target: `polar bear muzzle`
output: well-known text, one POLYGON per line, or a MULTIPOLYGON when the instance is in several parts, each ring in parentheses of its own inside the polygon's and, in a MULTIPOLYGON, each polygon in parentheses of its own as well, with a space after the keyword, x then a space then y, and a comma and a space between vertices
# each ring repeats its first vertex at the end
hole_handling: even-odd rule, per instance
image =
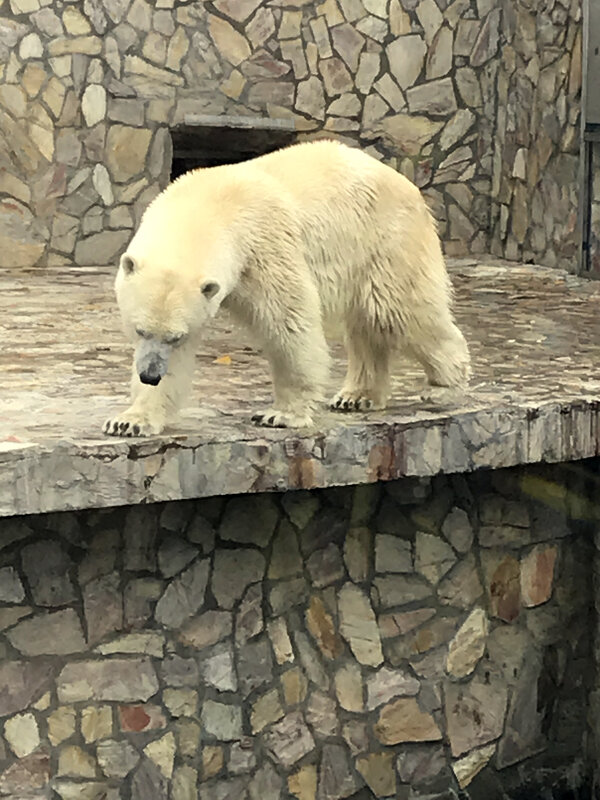
POLYGON ((155 340, 143 340, 138 345, 136 352, 136 369, 141 382, 148 385, 157 386, 168 371, 168 363, 171 350, 171 345, 155 340))

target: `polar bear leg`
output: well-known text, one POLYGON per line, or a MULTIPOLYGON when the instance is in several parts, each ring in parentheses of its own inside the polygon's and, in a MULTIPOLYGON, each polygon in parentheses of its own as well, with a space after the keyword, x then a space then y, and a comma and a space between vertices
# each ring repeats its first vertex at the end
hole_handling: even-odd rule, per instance
POLYGON ((319 320, 307 321, 306 329, 289 333, 274 346, 272 344, 265 349, 271 367, 274 391, 274 402, 272 407, 254 414, 252 420, 258 424, 271 427, 305 427, 313 425, 313 416, 317 405, 323 398, 323 392, 329 369, 329 352, 322 328, 319 320))
POLYGON ((342 389, 330 400, 330 406, 333 410, 344 411, 362 411, 370 409, 381 409, 385 407, 390 394, 390 344, 384 334, 371 330, 365 325, 347 331, 346 342, 348 361, 347 372, 342 389))
POLYGON ((471 365, 468 345, 463 335, 449 315, 449 313, 441 314, 438 319, 419 329, 417 334, 407 337, 408 348, 422 365, 426 373, 429 385, 433 388, 425 393, 424 399, 444 402, 457 397, 467 386, 471 373, 471 365))
POLYGON ((161 433, 165 426, 177 419, 178 413, 190 390, 195 358, 195 349, 192 344, 187 343, 172 351, 169 361, 168 372, 156 386, 142 384, 137 373, 134 357, 131 382, 131 405, 127 410, 108 419, 103 426, 103 432, 109 435, 131 437, 155 435, 161 433))

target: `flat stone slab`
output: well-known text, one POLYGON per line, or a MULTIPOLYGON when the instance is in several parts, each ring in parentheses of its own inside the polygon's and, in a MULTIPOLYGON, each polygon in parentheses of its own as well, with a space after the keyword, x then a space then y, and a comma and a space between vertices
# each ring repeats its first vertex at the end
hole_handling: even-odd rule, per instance
MULTIPOLYGON (((425 378, 419 366, 401 358, 396 366, 392 401, 387 411, 344 415, 324 409, 314 429, 301 431, 258 428, 248 421, 254 411, 270 402, 271 387, 266 361, 253 347, 248 335, 224 316, 208 334, 198 357, 194 393, 182 423, 163 435, 147 439, 114 439, 101 434, 102 421, 127 403, 131 353, 122 333, 112 288, 113 274, 108 268, 0 270, 0 375, 0 516, 232 494, 367 483, 407 476, 425 476, 548 461, 555 462, 585 458, 599 454, 598 412, 600 395, 600 285, 548 268, 515 265, 484 257, 449 261, 455 286, 457 319, 471 345, 475 373, 469 392, 458 406, 428 407, 419 399, 425 378)), ((331 391, 339 384, 345 367, 343 348, 336 344, 331 391)))

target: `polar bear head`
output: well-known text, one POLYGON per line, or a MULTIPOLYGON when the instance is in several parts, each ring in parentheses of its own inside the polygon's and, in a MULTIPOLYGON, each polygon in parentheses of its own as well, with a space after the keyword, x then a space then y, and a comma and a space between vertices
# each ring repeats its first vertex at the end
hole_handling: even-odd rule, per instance
POLYGON ((197 339, 206 322, 214 316, 220 304, 221 284, 216 280, 187 273, 155 264, 152 260, 127 252, 121 258, 115 285, 116 294, 125 332, 136 347, 135 364, 141 383, 157 385, 167 372, 170 358, 174 349, 197 339))

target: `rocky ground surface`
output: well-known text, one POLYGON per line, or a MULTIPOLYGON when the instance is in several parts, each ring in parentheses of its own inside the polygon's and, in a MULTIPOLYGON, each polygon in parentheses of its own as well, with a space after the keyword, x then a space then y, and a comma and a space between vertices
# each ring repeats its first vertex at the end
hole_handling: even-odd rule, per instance
MULTIPOLYGON (((256 427, 248 421, 252 413, 270 401, 271 389, 267 365, 248 337, 224 318, 215 324, 198 356, 194 392, 182 422, 152 440, 117 440, 101 435, 102 421, 127 403, 131 350, 123 336, 112 289, 113 274, 105 270, 0 271, 3 314, 0 319, 2 390, 0 425, 0 509, 5 514, 276 489, 320 487, 412 475, 426 475, 549 460, 559 461, 596 455, 598 438, 596 402, 600 394, 600 330, 598 326, 599 285, 553 270, 486 260, 452 262, 458 321, 470 343, 474 366, 472 386, 458 404, 441 407, 426 406, 419 398, 425 377, 418 366, 400 358, 395 368, 392 399, 386 412, 343 415, 323 409, 313 430, 279 431, 256 427)), ((336 346, 331 391, 338 387, 345 367, 342 346, 336 346)))

